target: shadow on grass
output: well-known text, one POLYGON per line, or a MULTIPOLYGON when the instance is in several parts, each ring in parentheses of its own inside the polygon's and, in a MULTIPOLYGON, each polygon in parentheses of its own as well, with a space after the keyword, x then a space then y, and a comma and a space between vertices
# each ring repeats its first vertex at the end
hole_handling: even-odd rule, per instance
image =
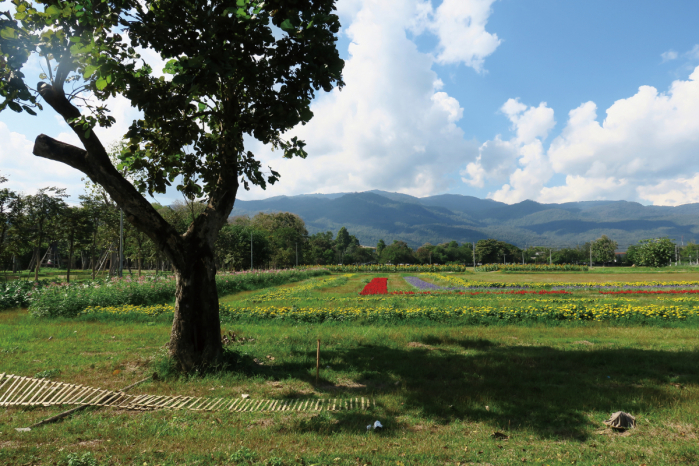
MULTIPOLYGON (((486 422, 495 429, 515 431, 522 428, 532 429, 545 437, 585 440, 589 425, 602 426, 588 417, 591 412, 611 413, 619 410, 639 415, 680 400, 681 384, 699 384, 699 352, 677 352, 633 349, 563 350, 542 346, 502 346, 486 340, 428 337, 405 348, 382 346, 361 346, 340 351, 324 351, 323 358, 334 361, 332 371, 355 374, 352 386, 335 386, 328 380, 321 379, 317 389, 333 396, 358 396, 395 395, 399 401, 382 409, 386 424, 396 426, 396 417, 409 410, 440 425, 458 420, 486 422)), ((270 366, 251 365, 241 361, 248 373, 274 379, 295 378, 314 384, 316 379, 308 372, 308 364, 286 363, 270 366)), ((331 413, 335 421, 317 426, 310 424, 297 427, 322 431, 333 425, 333 430, 341 430, 344 425, 353 429, 371 420, 371 413, 331 413)))

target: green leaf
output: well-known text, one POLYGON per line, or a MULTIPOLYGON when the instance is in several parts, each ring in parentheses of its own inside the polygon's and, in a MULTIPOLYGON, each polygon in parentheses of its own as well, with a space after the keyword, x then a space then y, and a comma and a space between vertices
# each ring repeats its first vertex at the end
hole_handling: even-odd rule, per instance
POLYGON ((237 3, 237 6, 241 7, 245 6, 245 0, 237 0, 236 5, 237 3))
POLYGON ((21 21, 22 20, 27 17, 27 13, 22 12, 18 12, 14 15, 14 19, 21 21))
POLYGON ((85 138, 89 138, 91 133, 91 131, 89 128, 85 133, 85 138))
POLYGON ((22 107, 17 103, 13 101, 9 101, 8 104, 9 107, 14 111, 20 113, 22 112, 22 107))
POLYGON ((100 89, 100 91, 105 89, 108 83, 107 84, 107 80, 101 77, 96 81, 96 86, 99 91, 100 89))
POLYGON ((88 65, 85 69, 83 73, 83 77, 86 79, 87 79, 95 73, 96 70, 97 72, 98 67, 93 65, 88 65))
POLYGON ((73 36, 69 38, 69 41, 73 43, 80 43, 81 41, 81 37, 79 36, 73 36))
POLYGON ((25 111, 31 115, 36 116, 37 116, 37 114, 34 110, 29 107, 25 105, 22 106, 22 107, 25 111))
POLYGON ((56 16, 60 14, 61 12, 61 10, 60 9, 53 5, 51 5, 45 9, 45 13, 48 15, 52 16, 56 16))
POLYGON ((281 23, 280 28, 285 31, 293 31, 294 29, 294 27, 289 19, 286 19, 281 23))
POLYGON ((26 6, 25 4, 21 4, 17 6, 16 11, 19 12, 24 12, 26 10, 26 6))
POLYGON ((7 27, 0 30, 0 37, 4 39, 12 39, 16 38, 16 32, 13 28, 7 27))

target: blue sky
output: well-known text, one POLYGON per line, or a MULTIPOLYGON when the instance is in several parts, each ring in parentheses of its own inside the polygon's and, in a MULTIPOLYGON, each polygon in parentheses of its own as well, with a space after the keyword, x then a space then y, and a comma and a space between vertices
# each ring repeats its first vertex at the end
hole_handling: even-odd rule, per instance
MULTIPOLYGON (((622 199, 650 204, 675 205, 699 201, 699 33, 696 27, 699 3, 693 0, 642 1, 466 0, 338 0, 338 9, 343 27, 337 45, 346 62, 344 90, 317 96, 312 122, 291 132, 307 140, 310 155, 307 160, 282 161, 277 153, 249 138, 246 143, 265 163, 283 174, 280 182, 266 191, 239 192, 241 200, 317 192, 324 193, 380 189, 424 196, 448 192, 491 198, 511 203, 529 199, 545 202, 604 199, 622 199)), ((49 185, 63 186, 76 196, 81 190, 80 174, 59 164, 38 160, 30 154, 33 139, 41 132, 75 143, 68 127, 53 116, 50 109, 37 118, 3 111, 0 117, 0 172, 10 176, 9 186, 27 192, 49 185)), ((117 141, 137 114, 123 98, 109 102, 119 123, 113 129, 97 132, 107 143, 117 141)), ((163 62, 150 51, 143 53, 158 71, 163 62)), ((159 198, 166 203, 178 197, 174 194, 159 198)))

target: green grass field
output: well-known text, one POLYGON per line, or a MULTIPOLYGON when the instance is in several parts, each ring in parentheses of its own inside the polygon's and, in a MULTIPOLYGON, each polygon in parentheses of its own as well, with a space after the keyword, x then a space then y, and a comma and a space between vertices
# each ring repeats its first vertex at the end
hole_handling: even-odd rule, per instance
MULTIPOLYGON (((168 375, 165 348, 170 331, 167 315, 137 319, 84 316, 77 319, 35 319, 21 309, 0 312, 0 371, 28 376, 53 369, 57 380, 116 390, 157 371, 165 380, 141 384, 129 393, 261 398, 372 397, 378 405, 370 410, 313 413, 136 412, 92 408, 57 423, 26 432, 14 431, 69 408, 7 408, 0 411, 0 464, 88 464, 159 465, 181 464, 218 465, 238 464, 305 465, 529 464, 630 465, 699 464, 699 343, 696 320, 638 325, 624 321, 465 325, 462 320, 369 322, 363 321, 312 323, 290 320, 225 321, 222 328, 240 339, 226 348, 238 355, 236 368, 188 378, 168 375), (620 409, 637 417, 638 427, 622 433, 606 429, 602 421, 620 409), (321 368, 319 384, 315 379, 316 340, 321 339, 321 368), (378 419, 386 428, 368 433, 366 426, 378 419), (509 439, 493 438, 496 431, 509 439)), ((548 297, 528 296, 357 297, 372 275, 336 276, 226 296, 221 303, 232 308, 286 306, 334 308, 345 306, 449 306, 460 300, 478 306, 524 306, 548 297)), ((470 274, 463 279, 503 282, 697 281, 699 274, 588 274, 470 274)), ((555 299, 609 302, 626 299, 638 306, 663 305, 695 308, 697 304, 692 296, 647 295, 631 297, 600 296, 597 291, 585 290, 555 299)), ((387 274, 389 291, 413 291, 401 274, 387 274)), ((425 282, 447 284, 426 275, 425 282)))

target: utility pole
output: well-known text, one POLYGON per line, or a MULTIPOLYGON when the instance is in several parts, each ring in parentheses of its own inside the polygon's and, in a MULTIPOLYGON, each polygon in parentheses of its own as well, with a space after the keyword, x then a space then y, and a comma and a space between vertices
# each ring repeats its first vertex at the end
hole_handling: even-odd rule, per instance
POLYGON ((123 264, 124 260, 123 249, 123 222, 124 218, 123 217, 123 210, 120 209, 120 231, 119 254, 118 277, 122 278, 123 274, 123 264))
POLYGON ((296 244, 296 267, 298 267, 298 242, 294 243, 296 244))
POLYGON ((553 250, 549 249, 550 255, 550 265, 552 265, 552 251, 553 250))
POLYGON ((504 265, 506 265, 506 255, 507 254, 503 253, 503 256, 504 260, 503 258, 504 262, 504 265))
POLYGON ((253 271, 253 236, 251 231, 250 236, 250 240, 251 246, 250 250, 251 260, 251 271, 253 271))
POLYGON ((472 251, 473 253, 473 266, 475 270, 476 264, 475 247, 475 242, 472 243, 473 247, 472 251))

